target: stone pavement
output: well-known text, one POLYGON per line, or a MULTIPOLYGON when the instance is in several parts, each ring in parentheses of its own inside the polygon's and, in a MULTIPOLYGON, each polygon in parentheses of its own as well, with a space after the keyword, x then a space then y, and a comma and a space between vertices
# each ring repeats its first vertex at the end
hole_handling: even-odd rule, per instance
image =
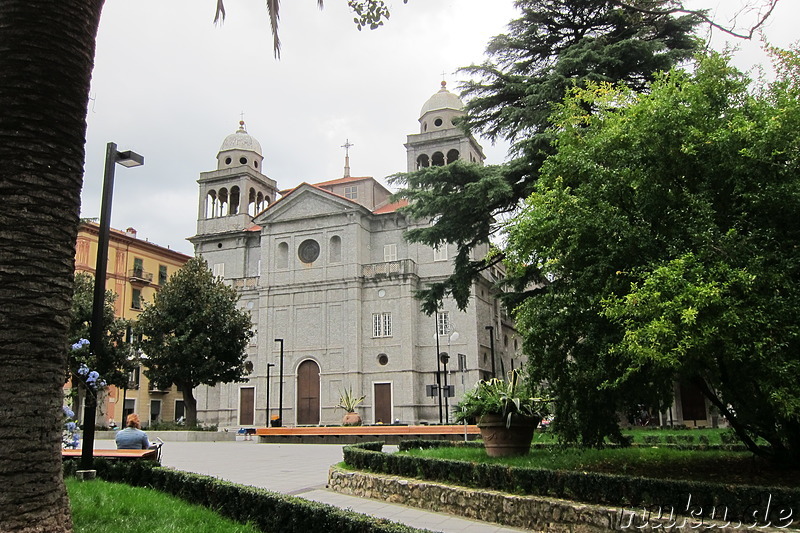
MULTIPOLYGON (((405 506, 340 494, 326 489, 328 466, 342 462, 342 445, 284 444, 259 444, 254 441, 238 442, 168 442, 163 446, 162 465, 174 468, 212 476, 236 483, 258 487, 332 505, 377 517, 384 518, 419 528, 448 533, 510 533, 524 531, 488 523, 470 520, 443 513, 436 513, 405 506)), ((113 448, 114 444, 110 441, 96 441, 95 448, 113 448)))

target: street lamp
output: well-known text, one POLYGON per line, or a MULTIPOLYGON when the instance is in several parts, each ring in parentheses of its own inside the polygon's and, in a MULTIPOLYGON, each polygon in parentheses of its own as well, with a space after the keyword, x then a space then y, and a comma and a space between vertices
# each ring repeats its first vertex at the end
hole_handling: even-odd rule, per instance
POLYGON ((454 331, 448 335, 448 353, 441 356, 441 361, 443 365, 444 375, 444 383, 445 393, 444 397, 445 407, 445 422, 449 425, 449 402, 450 392, 448 386, 448 377, 447 364, 450 360, 451 346, 451 342, 456 342, 459 337, 459 332, 454 331))
POLYGON ((488 326, 484 328, 490 332, 490 346, 492 369, 492 378, 496 378, 495 356, 494 339, 494 326, 488 326))
POLYGON ((279 378, 279 408, 278 427, 282 427, 282 420, 283 398, 284 355, 284 339, 280 338, 273 341, 280 343, 280 355, 279 378))
MULTIPOLYGON (((98 243, 92 313, 92 325, 90 333, 90 347, 96 357, 97 371, 106 372, 110 370, 106 365, 105 356, 102 343, 104 327, 103 321, 108 253, 108 245, 110 230, 110 221, 115 169, 115 165, 119 164, 128 168, 144 165, 144 157, 132 151, 118 152, 116 143, 110 142, 107 145, 102 193, 101 210, 99 225, 98 243)), ((81 470, 91 470, 93 465, 93 451, 95 431, 95 414, 97 402, 96 396, 87 393, 84 411, 84 439, 81 457, 81 470)))
POLYGON ((443 422, 442 386, 441 379, 441 366, 440 355, 439 332, 439 320, 438 309, 435 313, 435 329, 436 351, 437 371, 436 378, 436 382, 438 393, 439 422, 440 426, 443 422))
POLYGON ((270 368, 276 365, 273 363, 267 363, 266 378, 266 427, 270 427, 270 368))

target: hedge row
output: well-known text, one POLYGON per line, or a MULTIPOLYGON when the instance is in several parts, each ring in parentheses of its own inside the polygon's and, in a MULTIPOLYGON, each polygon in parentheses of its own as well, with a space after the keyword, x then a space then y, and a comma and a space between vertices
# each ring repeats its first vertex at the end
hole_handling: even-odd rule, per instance
MULTIPOLYGON (((769 518, 774 524, 786 520, 786 510, 800 509, 800 489, 780 487, 766 487, 648 478, 587 472, 553 470, 538 468, 511 467, 504 465, 429 458, 399 454, 386 454, 376 450, 371 442, 368 450, 363 444, 344 447, 344 461, 349 466, 378 473, 511 493, 559 498, 582 502, 620 507, 673 509, 677 512, 690 507, 689 512, 704 509, 707 514, 713 507, 719 516, 726 509, 730 520, 753 521, 755 512, 760 523, 764 523, 765 512, 769 508, 769 518)), ((408 441, 402 447, 431 447, 448 445, 439 441, 408 441)))
MULTIPOLYGON (((629 446, 635 447, 640 446, 644 447, 657 446, 662 448, 679 450, 704 451, 747 451, 746 447, 740 444, 728 444, 714 445, 701 443, 697 444, 669 441, 663 444, 660 439, 657 441, 648 441, 645 436, 645 444, 639 444, 635 443, 629 446)), ((404 440, 399 443, 399 451, 405 451, 411 449, 425 449, 450 446, 473 448, 482 448, 483 444, 481 440, 473 441, 458 441, 415 439, 404 440)), ((534 443, 531 448, 538 449, 562 449, 563 445, 555 443, 534 443)), ((619 447, 619 445, 611 444, 607 447, 619 447)))
MULTIPOLYGON (((225 482, 212 477, 164 468, 148 461, 110 461, 95 458, 95 466, 98 476, 107 481, 124 483, 135 486, 152 488, 178 497, 188 502, 209 508, 222 515, 241 523, 251 523, 265 533, 307 533, 311 531, 326 531, 348 533, 421 533, 431 531, 417 529, 390 521, 344 510, 336 507, 251 487, 225 482)), ((73 475, 78 461, 64 461, 65 475, 73 475)))

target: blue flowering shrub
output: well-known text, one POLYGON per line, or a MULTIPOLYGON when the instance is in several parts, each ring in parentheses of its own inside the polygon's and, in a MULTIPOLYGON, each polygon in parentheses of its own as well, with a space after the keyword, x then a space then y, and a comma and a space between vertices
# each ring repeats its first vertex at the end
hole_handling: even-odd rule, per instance
MULTIPOLYGON (((76 387, 80 387, 84 389, 87 395, 97 396, 98 391, 102 390, 106 385, 105 380, 101 379, 100 374, 96 371, 91 370, 84 362, 78 368, 77 373, 73 373, 72 380, 76 387)), ((78 426, 76 420, 75 414, 70 405, 64 405, 62 409, 65 417, 64 428, 62 438, 62 447, 66 449, 74 449, 79 447, 80 441, 80 435, 78 426)), ((82 338, 71 346, 72 351, 76 352, 88 349, 89 343, 87 339, 82 338)), ((69 397, 67 402, 72 404, 72 397, 69 397)))

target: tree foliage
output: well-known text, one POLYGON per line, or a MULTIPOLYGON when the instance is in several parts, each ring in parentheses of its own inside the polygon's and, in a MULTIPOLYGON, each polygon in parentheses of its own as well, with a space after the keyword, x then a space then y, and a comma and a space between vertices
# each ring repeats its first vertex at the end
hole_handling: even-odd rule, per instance
POLYGON ((142 349, 146 376, 160 386, 177 385, 183 390, 188 425, 196 425, 196 403, 192 390, 202 384, 211 386, 221 383, 246 381, 245 349, 252 334, 252 324, 249 313, 237 308, 238 293, 213 276, 204 259, 197 257, 190 260, 172 276, 155 296, 153 303, 145 308, 134 326, 139 337, 138 346, 142 349))
MULTIPOLYGON (((114 305, 117 295, 112 291, 106 291, 105 297, 103 322, 106 326, 103 337, 104 347, 103 367, 94 357, 91 346, 78 350, 69 350, 69 373, 74 376, 81 364, 85 364, 100 374, 107 383, 121 387, 127 386, 128 374, 138 363, 134 358, 134 352, 125 338, 131 323, 124 319, 115 317, 114 305)), ((86 273, 76 272, 74 282, 74 290, 68 338, 68 345, 73 345, 81 339, 90 339, 93 303, 94 277, 86 273)))
POLYGON ((665 407, 675 380, 695 383, 756 454, 800 463, 800 220, 796 215, 800 207, 800 60, 796 52, 776 52, 782 76, 774 84, 753 88, 748 78, 728 65, 726 58, 714 55, 701 60, 693 74, 677 70, 660 76, 646 94, 635 94, 629 87, 595 83, 574 91, 555 114, 556 151, 543 165, 539 179, 521 214, 511 222, 507 253, 512 265, 539 270, 548 282, 516 309, 517 325, 524 335, 531 374, 548 383, 556 397, 556 421, 564 435, 595 445, 611 427, 586 425, 593 416, 613 422, 613 413, 647 400, 665 407), (756 436, 767 440, 770 449, 756 448, 756 436))
MULTIPOLYGON (((555 103, 560 102, 569 88, 602 81, 621 82, 637 90, 644 88, 658 70, 666 70, 697 52, 701 44, 693 33, 700 20, 695 14, 646 13, 623 7, 613 0, 517 0, 522 16, 510 23, 508 33, 495 37, 488 46, 489 61, 463 69, 476 78, 465 85, 465 94, 469 99, 464 127, 494 139, 502 137, 514 140, 515 160, 503 166, 467 171, 459 164, 395 177, 393 182, 404 187, 396 196, 410 199, 408 214, 417 219, 437 221, 433 225, 410 234, 409 239, 433 245, 448 242, 459 244, 458 258, 454 275, 422 292, 425 309, 431 313, 445 296, 453 296, 462 310, 468 304, 472 280, 483 270, 498 260, 497 256, 466 262, 476 244, 486 242, 499 228, 505 215, 514 211, 531 192, 539 168, 546 157, 553 152, 548 120, 555 103), (438 193, 447 194, 446 198, 437 198, 438 193)), ((523 294, 516 294, 517 300, 525 296, 524 289, 537 281, 536 272, 520 272, 513 286, 523 294)), ((638 0, 632 4, 649 8, 665 8, 674 4, 669 0, 638 0)))
MULTIPOLYGON (((353 21, 360 32, 365 26, 373 30, 378 28, 384 24, 384 19, 389 20, 390 12, 384 0, 347 0, 348 6, 355 15, 353 21)), ((281 44, 279 34, 280 5, 279 0, 266 0, 267 13, 270 19, 270 23, 273 39, 273 50, 276 58, 280 57, 281 44)), ((226 12, 223 0, 217 0, 214 23, 225 20, 226 12)), ((317 0, 318 7, 322 9, 324 5, 324 0, 317 0)), ((409 0, 403 0, 404 4, 409 0)))

